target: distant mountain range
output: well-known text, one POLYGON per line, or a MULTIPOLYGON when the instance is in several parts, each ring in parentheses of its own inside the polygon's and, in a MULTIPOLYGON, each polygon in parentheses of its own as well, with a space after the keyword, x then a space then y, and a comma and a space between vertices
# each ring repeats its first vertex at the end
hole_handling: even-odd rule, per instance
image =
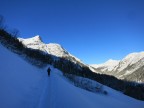
POLYGON ((37 36, 30 38, 25 39, 21 38, 18 38, 25 46, 29 48, 36 49, 43 51, 46 53, 59 57, 65 58, 75 63, 77 63, 81 66, 86 66, 88 67, 94 72, 102 74, 106 74, 114 76, 120 79, 142 83, 144 82, 144 52, 134 53, 132 53, 126 56, 124 59, 120 60, 109 60, 103 64, 85 65, 87 64, 82 63, 82 61, 76 57, 71 54, 67 51, 60 45, 55 43, 51 43, 47 44, 43 43, 41 37, 37 35, 37 36))
POLYGON ((132 81, 142 83, 144 82, 144 52, 136 52, 138 53, 133 53, 129 54, 121 60, 109 60, 103 64, 97 64, 91 65, 94 69, 96 73, 100 73, 105 74, 112 75, 120 79, 126 80, 128 81, 132 81))

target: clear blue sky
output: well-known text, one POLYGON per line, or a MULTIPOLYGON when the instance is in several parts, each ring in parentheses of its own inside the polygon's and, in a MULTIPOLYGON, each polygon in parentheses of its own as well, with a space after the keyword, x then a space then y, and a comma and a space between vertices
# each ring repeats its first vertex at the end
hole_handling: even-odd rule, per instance
POLYGON ((24 38, 33 37, 31 36, 40 35, 45 43, 53 42, 61 44, 64 48, 72 54, 81 59, 85 63, 89 64, 102 63, 109 59, 121 59, 128 54, 134 52, 144 51, 144 0, 0 0, 0 14, 4 16, 6 20, 6 24, 11 28, 17 28, 20 32, 20 36, 24 38))

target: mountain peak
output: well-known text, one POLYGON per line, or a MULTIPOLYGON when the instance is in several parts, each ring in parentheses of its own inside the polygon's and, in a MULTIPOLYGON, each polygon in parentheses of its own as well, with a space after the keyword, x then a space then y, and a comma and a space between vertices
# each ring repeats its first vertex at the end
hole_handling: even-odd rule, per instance
POLYGON ((116 60, 110 59, 104 63, 111 63, 118 62, 120 60, 116 60))
POLYGON ((25 38, 27 39, 19 38, 19 39, 23 44, 29 48, 38 49, 47 53, 50 54, 60 57, 70 54, 59 44, 55 43, 51 43, 47 44, 43 43, 40 36, 38 35, 35 36, 31 38, 25 38))
POLYGON ((100 64, 98 65, 103 67, 104 66, 108 67, 112 67, 116 66, 119 62, 119 60, 108 59, 110 60, 106 61, 104 64, 100 64))
POLYGON ((115 68, 114 67, 118 65, 120 61, 118 60, 109 59, 109 60, 102 64, 98 64, 90 65, 96 68, 100 68, 98 67, 103 68, 105 69, 103 70, 111 71, 115 68))
MULTIPOLYGON (((42 42, 42 40, 41 37, 39 35, 37 35, 31 38, 32 39, 36 41, 42 42)), ((29 39, 30 39, 30 38, 29 39)))
POLYGON ((22 38, 18 38, 20 42, 21 42, 25 45, 31 45, 32 44, 36 45, 42 43, 42 40, 40 36, 38 35, 35 36, 31 38, 25 38, 27 39, 22 38))
POLYGON ((79 59, 72 55, 63 48, 60 44, 54 43, 50 43, 46 44, 42 42, 41 37, 38 35, 35 36, 31 38, 24 39, 22 38, 18 38, 19 40, 20 41, 27 47, 29 48, 36 49, 40 50, 46 53, 59 57, 67 57, 71 58, 74 62, 77 61, 81 62, 79 59))
POLYGON ((127 67, 129 65, 131 65, 137 63, 139 60, 144 59, 144 52, 134 52, 136 53, 131 53, 127 55, 124 59, 121 60, 120 65, 121 63, 121 68, 119 69, 120 71, 127 67))
POLYGON ((140 59, 144 57, 144 52, 143 51, 141 52, 136 52, 128 54, 124 59, 128 59, 139 58, 140 59))

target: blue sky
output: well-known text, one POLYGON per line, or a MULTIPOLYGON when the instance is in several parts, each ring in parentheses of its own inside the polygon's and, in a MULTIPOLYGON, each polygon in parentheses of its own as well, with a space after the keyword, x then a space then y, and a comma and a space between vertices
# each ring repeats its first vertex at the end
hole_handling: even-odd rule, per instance
POLYGON ((144 51, 144 0, 0 0, 0 14, 4 16, 6 20, 6 24, 11 28, 17 28, 20 32, 20 36, 24 38, 28 38, 36 35, 40 35, 45 43, 49 43, 52 42, 61 44, 64 48, 72 54, 81 59, 85 63, 89 64, 102 63, 109 59, 121 59, 128 54, 134 52, 144 51))

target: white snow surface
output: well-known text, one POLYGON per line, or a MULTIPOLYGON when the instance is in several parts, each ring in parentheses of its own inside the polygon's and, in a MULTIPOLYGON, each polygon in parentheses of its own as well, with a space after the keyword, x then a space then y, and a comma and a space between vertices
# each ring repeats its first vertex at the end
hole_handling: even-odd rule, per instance
POLYGON ((120 61, 119 60, 115 60, 109 59, 109 60, 102 64, 95 64, 91 65, 92 67, 97 68, 104 67, 104 70, 112 71, 114 68, 114 67, 118 65, 120 61))
POLYGON ((51 43, 47 44, 43 43, 40 36, 38 35, 36 36, 35 36, 31 38, 24 39, 22 38, 18 38, 20 42, 21 41, 26 47, 34 49, 38 49, 45 52, 46 53, 59 57, 70 57, 68 56, 73 57, 78 61, 81 62, 81 60, 77 58, 68 52, 60 45, 56 43, 51 43))
POLYGON ((64 78, 60 71, 50 66, 52 70, 51 75, 49 78, 47 75, 46 68, 44 69, 40 69, 33 66, 28 63, 23 59, 17 55, 11 52, 2 46, 0 44, 0 99, 0 108, 144 108, 144 101, 140 101, 124 95, 121 93, 105 86, 104 87, 105 89, 108 93, 108 95, 105 95, 93 93, 87 91, 76 87, 69 82, 66 78, 64 78))

